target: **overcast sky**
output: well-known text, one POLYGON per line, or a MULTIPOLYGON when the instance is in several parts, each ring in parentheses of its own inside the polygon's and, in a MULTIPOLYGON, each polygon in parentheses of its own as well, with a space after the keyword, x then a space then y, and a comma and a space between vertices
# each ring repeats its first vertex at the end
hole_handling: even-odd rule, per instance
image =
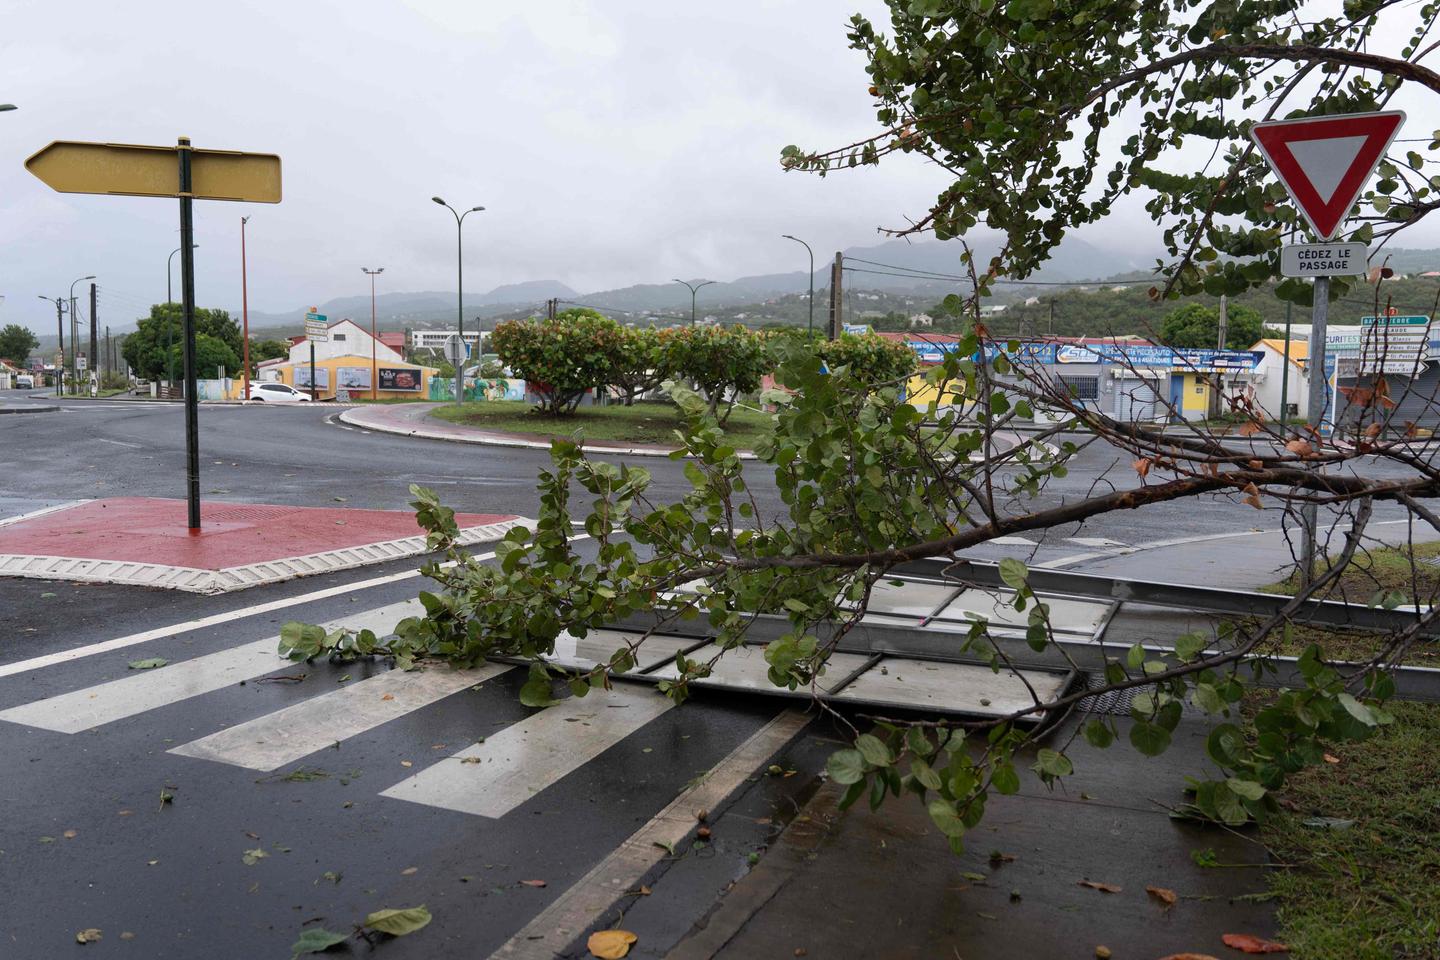
MULTIPOLYGON (((476 292, 509 282, 556 278, 583 292, 680 276, 722 278, 804 268, 804 250, 778 236, 789 231, 810 240, 820 261, 844 246, 877 242, 876 228, 922 214, 946 178, 907 156, 823 179, 780 171, 777 155, 786 143, 825 148, 851 142, 876 128, 861 57, 846 46, 846 21, 857 9, 885 22, 880 0, 735 0, 712 4, 650 0, 553 0, 541 3, 420 0, 189 3, 7 0, 0 37, 0 99, 21 109, 0 116, 0 322, 22 322, 45 334, 54 330, 54 310, 37 296, 65 296, 73 278, 99 275, 102 323, 122 326, 165 298, 166 256, 179 244, 176 201, 57 194, 24 171, 23 159, 54 139, 169 144, 187 134, 197 147, 274 152, 283 158, 285 200, 277 206, 197 201, 197 301, 203 306, 240 307, 240 215, 253 214, 248 230, 251 307, 277 313, 368 290, 361 266, 383 266, 382 291, 452 290, 455 222, 429 199, 437 193, 458 207, 487 206, 466 223, 466 288, 476 292)), ((1155 232, 1133 212, 1086 239, 1152 251, 1155 232)))

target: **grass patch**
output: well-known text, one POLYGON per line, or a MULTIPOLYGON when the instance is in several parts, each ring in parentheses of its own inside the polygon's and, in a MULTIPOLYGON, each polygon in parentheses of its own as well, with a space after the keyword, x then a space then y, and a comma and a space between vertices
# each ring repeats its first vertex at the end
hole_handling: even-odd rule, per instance
MULTIPOLYGON (((1379 547, 1356 553, 1352 562, 1322 598, 1363 606, 1372 602, 1376 595, 1394 592, 1404 595, 1407 605, 1419 597, 1422 604, 1431 604, 1440 588, 1440 566, 1422 562, 1410 563, 1440 556, 1440 541, 1402 548, 1379 547)), ((1365 661, 1376 654, 1389 636, 1361 630, 1334 629, 1293 624, 1288 642, 1276 635, 1274 651, 1286 655, 1298 655, 1312 643, 1319 644, 1325 658, 1331 660, 1365 661)), ((1420 640, 1402 658, 1406 664, 1440 667, 1440 640, 1420 640)), ((1298 574, 1292 574, 1287 580, 1258 587, 1259 592, 1292 595, 1299 589, 1298 574)))
POLYGON ((1288 779, 1282 798, 1283 811, 1261 824, 1261 838, 1277 860, 1296 867, 1272 872, 1268 883, 1279 904, 1280 939, 1292 947, 1292 955, 1310 960, 1385 960, 1440 957, 1440 749, 1440 705, 1396 702, 1386 706, 1397 718, 1368 741, 1341 745, 1333 750, 1340 763, 1323 763, 1288 779), (1308 828, 1303 822, 1318 816, 1354 821, 1348 829, 1308 828))
MULTIPOLYGON (((430 414, 446 421, 492 431, 528 434, 545 437, 568 437, 580 429, 587 441, 640 443, 673 447, 678 445, 673 432, 681 427, 680 411, 670 402, 638 402, 632 406, 579 407, 571 416, 557 417, 539 414, 530 403, 522 401, 486 401, 443 405, 430 414)), ((727 435, 737 448, 749 448, 769 434, 772 422, 770 415, 738 408, 733 411, 725 427, 727 435)))

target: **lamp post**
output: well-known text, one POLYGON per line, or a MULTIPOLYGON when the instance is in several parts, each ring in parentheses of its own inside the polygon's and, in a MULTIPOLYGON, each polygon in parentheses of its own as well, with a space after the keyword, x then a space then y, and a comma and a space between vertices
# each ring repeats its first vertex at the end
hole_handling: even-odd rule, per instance
POLYGON ((55 302, 57 314, 57 340, 60 359, 55 368, 56 380, 56 396, 62 396, 63 390, 64 325, 63 320, 65 305, 65 299, 57 297, 52 298, 41 295, 37 295, 41 299, 55 302))
POLYGON ((369 276, 372 292, 372 400, 378 399, 378 368, 376 352, 377 348, 376 308, 375 277, 384 272, 384 267, 371 270, 362 266, 362 271, 369 276))
POLYGON ((463 222, 469 213, 484 211, 484 206, 475 206, 460 214, 441 198, 435 195, 431 201, 448 209, 455 218, 457 226, 457 331, 460 346, 456 356, 457 366, 456 372, 455 395, 457 404, 463 402, 464 341, 463 336, 463 222))
POLYGON ((83 281, 96 279, 94 275, 89 275, 72 281, 69 291, 69 298, 71 325, 71 369, 72 383, 77 394, 79 393, 78 374, 78 335, 76 301, 74 294, 74 288, 75 284, 83 281))
POLYGON ((690 291, 692 295, 692 326, 696 324, 696 293, 701 287, 717 282, 707 280, 693 285, 689 282, 675 278, 674 281, 686 286, 690 291))
MULTIPOLYGON (((166 361, 167 384, 173 388, 173 359, 171 355, 173 351, 173 330, 167 321, 166 328, 167 336, 166 361)), ((178 247, 167 257, 167 304, 173 303, 172 288, 173 258, 175 254, 180 252, 184 247, 178 247)), ((198 248, 198 244, 192 244, 191 250, 198 248)))
POLYGON ((248 222, 249 216, 241 216, 242 251, 242 398, 247 401, 251 399, 249 370, 250 364, 250 348, 248 330, 248 288, 246 242, 246 226, 248 222))
POLYGON ((808 296, 809 308, 809 320, 807 328, 807 336, 813 336, 813 322, 814 302, 813 297, 814 289, 813 285, 814 269, 813 252, 808 243, 792 235, 782 235, 782 238, 789 239, 805 246, 809 257, 810 267, 808 275, 809 281, 809 292, 808 296))

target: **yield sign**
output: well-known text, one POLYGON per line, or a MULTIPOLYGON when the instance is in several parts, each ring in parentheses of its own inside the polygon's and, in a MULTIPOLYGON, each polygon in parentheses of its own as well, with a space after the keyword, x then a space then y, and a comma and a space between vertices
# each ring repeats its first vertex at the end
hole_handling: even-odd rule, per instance
POLYGON ((1369 177, 1395 137, 1406 116, 1403 111, 1380 112, 1291 119, 1256 123, 1251 135, 1320 241, 1330 241, 1338 232, 1369 177))

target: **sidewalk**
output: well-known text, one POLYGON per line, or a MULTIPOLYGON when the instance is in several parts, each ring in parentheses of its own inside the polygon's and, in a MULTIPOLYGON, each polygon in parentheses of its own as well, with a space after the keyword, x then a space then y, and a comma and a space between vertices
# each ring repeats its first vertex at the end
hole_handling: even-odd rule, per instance
MULTIPOLYGON (((112 498, 40 510, 0 523, 0 576, 138 585, 212 594, 428 553, 425 535, 412 512, 211 502, 201 503, 201 531, 188 530, 185 501, 150 498, 112 498)), ((456 514, 463 545, 500 539, 508 530, 529 521, 514 515, 456 514)))
POLYGON ((1158 758, 1145 758, 1123 741, 1102 752, 1070 738, 1080 720, 1072 718, 1050 737, 1050 746, 1066 745, 1078 772, 1050 793, 1025 769, 1020 794, 991 797, 983 822, 966 836, 966 853, 956 857, 913 795, 888 799, 878 816, 863 801, 842 814, 835 809, 844 788, 826 782, 751 873, 735 884, 713 910, 668 955, 669 960, 752 960, 804 956, 837 960, 878 957, 920 960, 1011 960, 1022 957, 1093 958, 1101 945, 1118 957, 1145 960, 1183 951, 1224 956, 1221 934, 1238 932, 1267 937, 1276 933, 1272 905, 1234 899, 1264 892, 1265 851, 1253 840, 1254 830, 1228 830, 1171 819, 1165 807, 1182 803, 1183 776, 1202 772, 1207 721, 1188 717, 1177 730, 1172 747, 1158 758), (1191 852, 1209 849, 1220 863, 1247 866, 1205 869, 1192 860, 1191 852), (1170 908, 1146 892, 1147 885, 1172 890, 1181 898, 1170 908), (1081 885, 1084 879, 1118 886, 1113 894, 1081 885))

